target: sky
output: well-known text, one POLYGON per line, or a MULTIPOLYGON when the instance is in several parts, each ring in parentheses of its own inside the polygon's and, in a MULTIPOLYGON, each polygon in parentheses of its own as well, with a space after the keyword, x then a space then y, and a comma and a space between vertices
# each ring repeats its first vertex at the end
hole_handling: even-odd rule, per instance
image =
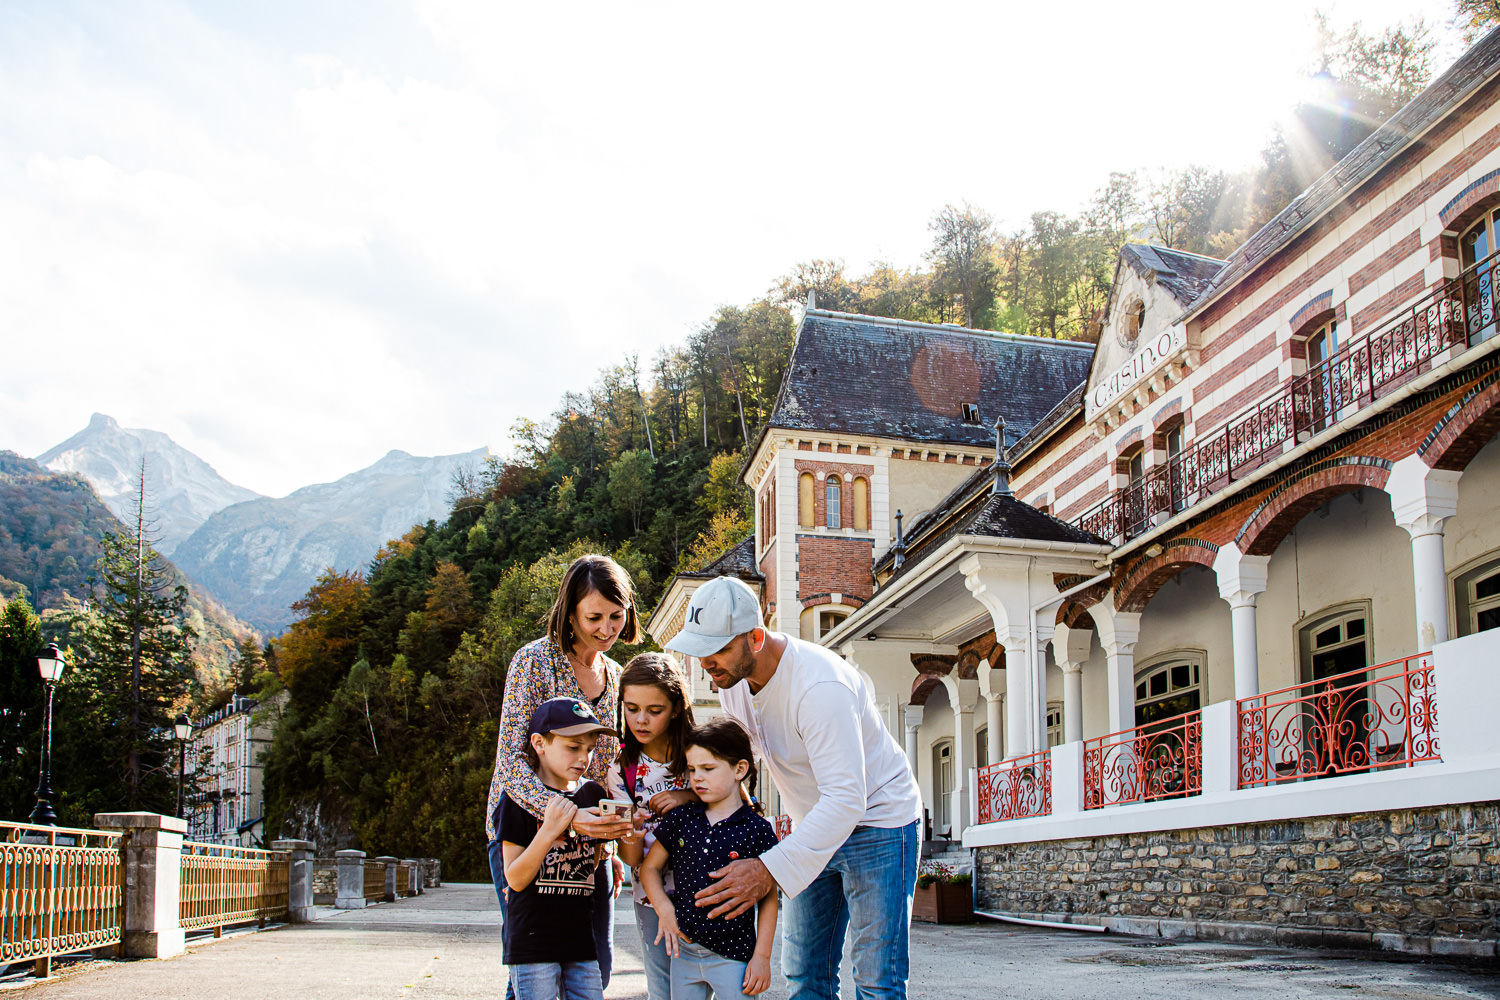
POLYGON ((272 0, 181 3, 168 0, 0 0, 0 447, 34 457, 83 428, 93 412, 169 434, 236 484, 273 496, 349 474, 396 448, 421 456, 507 448, 515 420, 550 415, 565 391, 586 389, 602 367, 682 343, 719 305, 750 303, 798 261, 835 257, 857 272, 877 259, 915 268, 930 240, 926 222, 945 204, 972 203, 1014 230, 1038 210, 1077 211, 1114 170, 1247 166, 1303 90, 1315 6, 1372 30, 1418 14, 1447 35, 1442 66, 1455 55, 1448 0, 1261 0, 1252 7, 1196 1, 920 3, 512 3, 501 0, 272 0))

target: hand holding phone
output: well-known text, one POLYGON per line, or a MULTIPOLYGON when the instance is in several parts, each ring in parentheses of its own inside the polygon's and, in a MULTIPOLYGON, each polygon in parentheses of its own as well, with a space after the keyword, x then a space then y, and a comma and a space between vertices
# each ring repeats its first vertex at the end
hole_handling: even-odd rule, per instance
POLYGON ((627 800, 620 800, 602 799, 597 804, 597 809, 600 816, 604 818, 629 818, 634 808, 633 803, 627 800))

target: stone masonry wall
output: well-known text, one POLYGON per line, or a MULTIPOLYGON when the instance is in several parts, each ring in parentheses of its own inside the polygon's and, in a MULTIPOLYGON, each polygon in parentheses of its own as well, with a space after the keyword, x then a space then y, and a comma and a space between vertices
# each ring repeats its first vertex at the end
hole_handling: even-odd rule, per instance
POLYGON ((978 849, 978 909, 1023 917, 1101 924, 1126 933, 1274 941, 1285 944, 1357 947, 1496 957, 1500 932, 1500 801, 1457 806, 1032 843, 978 849))

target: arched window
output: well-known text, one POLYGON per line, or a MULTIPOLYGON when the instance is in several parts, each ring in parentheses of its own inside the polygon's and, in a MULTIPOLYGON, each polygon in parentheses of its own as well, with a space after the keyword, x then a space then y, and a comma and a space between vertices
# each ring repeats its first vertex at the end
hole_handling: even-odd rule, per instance
POLYGON ((826 526, 831 529, 836 529, 841 527, 840 481, 836 475, 830 475, 827 480, 826 495, 826 526))
POLYGON ((1458 574, 1455 579, 1454 605, 1457 629, 1455 634, 1463 636, 1500 627, 1500 553, 1495 553, 1483 560, 1478 564, 1458 574))
POLYGON ((1477 264, 1481 265, 1466 282, 1469 334, 1472 341, 1487 340, 1496 332, 1493 279, 1494 273, 1493 263, 1483 263, 1497 250, 1496 239, 1500 221, 1500 207, 1487 212, 1459 237, 1461 265, 1466 271, 1477 264))
POLYGON ((1176 651, 1167 654, 1144 666, 1136 672, 1135 689, 1135 714, 1137 726, 1146 726, 1160 720, 1172 718, 1200 708, 1202 703, 1203 653, 1196 651, 1176 651))
POLYGON ((1122 343, 1129 348, 1133 348, 1138 340, 1144 324, 1145 308, 1143 301, 1137 300, 1127 308, 1120 333, 1122 343))
POLYGON ((863 477, 856 477, 853 482, 853 526, 856 531, 869 531, 869 484, 867 479, 863 477))
POLYGON ((815 478, 811 472, 803 472, 799 478, 799 526, 805 528, 812 528, 815 524, 815 478))

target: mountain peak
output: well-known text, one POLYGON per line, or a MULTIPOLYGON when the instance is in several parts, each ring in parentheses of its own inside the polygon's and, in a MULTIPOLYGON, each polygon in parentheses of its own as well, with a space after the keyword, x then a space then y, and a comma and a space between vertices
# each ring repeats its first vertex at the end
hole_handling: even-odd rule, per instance
POLYGON ((91 430, 115 430, 119 429, 119 424, 111 417, 105 414, 96 412, 91 415, 88 427, 91 430))

